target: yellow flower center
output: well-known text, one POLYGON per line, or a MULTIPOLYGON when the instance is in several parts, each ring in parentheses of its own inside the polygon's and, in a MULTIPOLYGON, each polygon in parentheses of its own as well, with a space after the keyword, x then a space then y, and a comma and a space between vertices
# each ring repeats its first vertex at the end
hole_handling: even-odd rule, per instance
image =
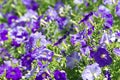
POLYGON ((44 72, 42 75, 42 78, 45 78, 46 76, 46 74, 44 72))
POLYGON ((11 72, 12 75, 15 75, 15 72, 11 72))
POLYGON ((27 57, 27 60, 30 60, 30 57, 27 57))
POLYGON ((102 53, 101 58, 105 58, 106 56, 107 55, 103 54, 102 53))

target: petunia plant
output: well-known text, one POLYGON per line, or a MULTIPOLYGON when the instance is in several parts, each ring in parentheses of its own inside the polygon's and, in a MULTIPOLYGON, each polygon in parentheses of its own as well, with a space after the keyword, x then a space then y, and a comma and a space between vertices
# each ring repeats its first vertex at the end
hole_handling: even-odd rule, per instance
POLYGON ((120 80, 120 40, 120 21, 119 23, 120 15, 120 0, 0 0, 0 80, 120 80))

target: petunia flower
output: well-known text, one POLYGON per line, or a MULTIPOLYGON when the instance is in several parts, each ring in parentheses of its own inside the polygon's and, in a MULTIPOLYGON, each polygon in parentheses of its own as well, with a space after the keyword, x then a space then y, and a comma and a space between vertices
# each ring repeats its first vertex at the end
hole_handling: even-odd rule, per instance
POLYGON ((54 8, 51 7, 50 6, 46 12, 47 17, 47 21, 52 20, 56 20, 58 18, 58 14, 54 8))
POLYGON ((101 18, 105 19, 104 26, 105 29, 111 28, 113 24, 113 17, 111 13, 110 14, 110 10, 103 5, 100 5, 98 8, 97 14, 98 13, 101 17, 101 18))
POLYGON ((22 43, 26 42, 28 38, 28 33, 26 29, 27 28, 25 28, 21 26, 18 26, 10 30, 10 35, 12 39, 12 45, 17 47, 18 46, 22 43))
POLYGON ((120 49, 118 48, 114 48, 113 51, 117 56, 120 56, 120 49))
POLYGON ((15 67, 16 68, 10 67, 6 70, 6 77, 8 80, 12 79, 13 80, 20 80, 22 77, 22 73, 20 69, 21 68, 15 67))
POLYGON ((22 55, 21 62, 22 66, 23 66, 27 67, 25 68, 29 70, 31 69, 31 63, 32 63, 34 59, 31 55, 31 53, 26 53, 23 57, 22 55))
POLYGON ((119 16, 120 16, 120 1, 118 1, 118 5, 117 3, 115 10, 116 10, 116 15, 119 16))
POLYGON ((45 72, 41 72, 41 74, 37 75, 35 79, 36 80, 52 80, 49 74, 50 73, 45 72))
POLYGON ((80 53, 76 52, 75 52, 70 55, 66 57, 67 63, 66 61, 66 66, 71 69, 73 69, 79 62, 81 58, 80 53))
POLYGON ((35 59, 40 60, 47 61, 51 62, 52 60, 52 58, 54 54, 54 52, 48 49, 44 46, 37 48, 34 50, 32 55, 35 59))
POLYGON ((2 64, 1 66, 0 64, 0 77, 3 75, 6 68, 6 66, 2 64))
POLYGON ((75 5, 76 4, 80 4, 84 3, 84 0, 74 0, 75 5))
POLYGON ((113 1, 112 0, 103 0, 103 2, 106 6, 106 4, 111 4, 109 5, 113 4, 113 1))
POLYGON ((27 9, 37 10, 39 6, 39 4, 34 0, 22 0, 23 4, 25 5, 27 9))
POLYGON ((8 24, 11 25, 12 23, 16 23, 14 22, 19 18, 17 16, 13 15, 12 15, 8 17, 8 24))
POLYGON ((100 69, 99 64, 95 63, 87 66, 86 67, 82 73, 82 79, 85 80, 94 80, 94 78, 99 76, 101 73, 101 67, 100 69))
POLYGON ((8 35, 7 37, 8 34, 8 30, 4 27, 7 25, 3 24, 0 24, 0 41, 4 41, 8 40, 8 35))
POLYGON ((112 63, 112 59, 108 51, 104 48, 99 47, 96 52, 92 52, 91 54, 92 56, 90 57, 93 57, 97 63, 98 63, 100 67, 103 67, 111 64, 112 63))
POLYGON ((55 70, 54 72, 54 76, 55 80, 67 80, 67 77, 65 71, 55 70))
POLYGON ((85 30, 84 30, 76 34, 72 35, 71 34, 70 42, 74 45, 79 42, 82 42, 80 41, 87 37, 85 36, 86 32, 85 30))
POLYGON ((109 70, 106 70, 104 73, 104 75, 106 79, 107 80, 111 80, 111 75, 109 70))
POLYGON ((0 48, 0 57, 3 59, 11 57, 10 56, 9 52, 4 48, 0 48))

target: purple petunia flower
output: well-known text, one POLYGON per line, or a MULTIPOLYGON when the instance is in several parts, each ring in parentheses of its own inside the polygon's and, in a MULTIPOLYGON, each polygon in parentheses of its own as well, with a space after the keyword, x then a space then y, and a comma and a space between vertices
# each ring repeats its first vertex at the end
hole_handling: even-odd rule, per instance
POLYGON ((93 14, 93 12, 91 12, 86 15, 84 17, 79 23, 79 24, 83 22, 88 20, 93 14))
POLYGON ((0 24, 0 41, 4 41, 8 40, 7 34, 8 36, 8 30, 4 27, 7 25, 3 24, 0 24))
POLYGON ((49 8, 46 12, 47 18, 48 20, 46 21, 52 20, 56 20, 58 18, 58 14, 54 8, 50 7, 49 8))
POLYGON ((41 46, 45 46, 51 42, 47 40, 46 41, 46 36, 42 35, 42 33, 40 32, 35 32, 37 33, 32 33, 30 36, 29 40, 29 44, 27 44, 29 48, 30 45, 32 47, 30 48, 35 48, 41 46), (37 46, 38 45, 40 46, 37 46))
POLYGON ((103 2, 105 5, 108 4, 113 4, 113 1, 111 0, 103 0, 103 2))
POLYGON ((35 80, 52 80, 50 76, 47 72, 42 72, 42 73, 36 76, 35 80))
POLYGON ((10 25, 15 22, 16 19, 17 21, 18 17, 14 15, 11 16, 9 16, 8 19, 8 24, 10 25))
POLYGON ((117 14, 120 18, 120 0, 116 6, 116 16, 117 14))
POLYGON ((111 75, 109 71, 107 69, 104 73, 104 75, 106 79, 107 80, 111 80, 111 75))
POLYGON ((3 59, 10 57, 10 55, 6 49, 4 48, 0 48, 0 57, 3 59))
POLYGON ((118 48, 114 48, 113 51, 116 55, 120 56, 120 49, 118 48))
POLYGON ((113 18, 112 14, 111 14, 109 9, 102 5, 100 5, 97 12, 100 16, 101 14, 101 18, 105 19, 104 28, 107 29, 112 27, 113 23, 113 18))
POLYGON ((109 54, 109 53, 106 49, 99 47, 96 52, 92 52, 91 55, 91 57, 93 57, 97 63, 98 63, 100 67, 103 67, 111 64, 112 63, 112 59, 109 54))
POLYGON ((20 22, 24 22, 35 21, 39 18, 36 17, 38 17, 38 13, 37 12, 30 9, 31 10, 27 10, 27 12, 23 15, 25 16, 22 16, 16 21, 20 22))
POLYGON ((54 7, 55 10, 57 11, 61 10, 59 9, 65 6, 64 5, 61 0, 60 0, 57 2, 56 3, 54 7))
POLYGON ((55 70, 54 72, 54 76, 55 80, 67 80, 67 79, 65 71, 63 71, 55 70))
POLYGON ((94 78, 99 76, 101 73, 101 67, 100 69, 99 64, 95 63, 91 65, 88 65, 82 73, 82 79, 85 80, 94 80, 94 78))
POLYGON ((43 46, 42 47, 36 48, 33 52, 32 56, 36 59, 38 60, 49 61, 51 62, 52 60, 52 58, 54 54, 55 53, 43 46))
POLYGON ((58 26, 60 30, 63 30, 66 25, 67 25, 68 21, 69 20, 65 17, 58 17, 56 21, 57 21, 58 26))
POLYGON ((86 38, 85 33, 86 35, 86 31, 84 30, 76 34, 72 35, 71 36, 70 42, 74 45, 79 42, 85 38, 86 38))
POLYGON ((6 65, 0 65, 0 78, 2 76, 4 72, 6 67, 4 66, 6 65))
POLYGON ((31 63, 32 63, 34 59, 31 55, 31 53, 27 53, 21 58, 21 62, 22 66, 25 66, 29 71, 31 68, 31 63))
POLYGON ((84 3, 84 0, 74 0, 75 5, 76 4, 80 4, 84 3))
POLYGON ((22 0, 23 4, 25 5, 27 9, 37 10, 39 6, 39 4, 34 0, 22 0))
POLYGON ((21 26, 18 26, 16 27, 12 29, 11 28, 10 35, 12 39, 12 45, 18 47, 21 43, 26 42, 26 41, 28 38, 28 33, 26 29, 27 28, 25 28, 21 26))
POLYGON ((104 32, 100 40, 100 44, 105 44, 103 43, 109 44, 110 42, 110 40, 108 35, 105 31, 105 34, 104 32))
POLYGON ((13 68, 14 67, 9 67, 6 71, 6 77, 8 80, 12 79, 13 80, 20 80, 22 78, 22 74, 21 70, 17 67, 13 68))
POLYGON ((67 67, 71 68, 72 69, 78 64, 81 58, 80 53, 76 52, 75 52, 70 55, 66 57, 67 62, 66 63, 67 67))

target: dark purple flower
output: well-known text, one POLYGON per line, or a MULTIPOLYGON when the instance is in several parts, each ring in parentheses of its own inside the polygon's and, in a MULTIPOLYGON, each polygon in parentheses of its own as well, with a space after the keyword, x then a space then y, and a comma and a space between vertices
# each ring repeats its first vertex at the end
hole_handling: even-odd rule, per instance
POLYGON ((62 36, 59 40, 58 38, 58 41, 55 43, 54 44, 55 46, 61 43, 62 43, 63 40, 66 39, 67 35, 62 36))
POLYGON ((8 35, 8 30, 4 30, 0 32, 0 40, 3 41, 8 40, 7 33, 8 35))
POLYGON ((34 59, 31 55, 31 53, 29 53, 25 54, 21 59, 21 63, 23 67, 24 65, 29 71, 31 68, 31 63, 32 63, 34 59))
POLYGON ((60 30, 63 30, 66 25, 67 25, 68 21, 69 20, 65 17, 58 17, 57 20, 56 20, 60 30))
POLYGON ((86 15, 84 17, 79 23, 79 24, 83 22, 88 20, 90 16, 91 17, 93 14, 93 12, 91 12, 86 15))
POLYGON ((78 64, 81 58, 80 53, 76 52, 75 52, 70 55, 66 57, 67 62, 66 63, 67 67, 71 68, 72 69, 78 64))
POLYGON ((18 47, 22 44, 18 43, 14 38, 11 43, 11 47, 12 46, 18 47))
POLYGON ((15 22, 16 19, 18 19, 18 17, 13 15, 11 16, 9 16, 8 19, 8 24, 10 25, 14 22, 15 22))
POLYGON ((111 75, 109 71, 107 69, 104 73, 104 75, 107 80, 111 80, 111 75))
POLYGON ((67 80, 67 77, 65 71, 55 70, 54 72, 54 76, 55 80, 67 80))
POLYGON ((103 67, 111 64, 112 63, 112 59, 110 55, 109 54, 109 53, 106 49, 99 47, 96 52, 91 53, 92 56, 90 57, 93 57, 97 63, 98 63, 100 67, 103 67))
POLYGON ((50 75, 46 72, 42 72, 42 73, 36 76, 35 80, 51 80, 50 75))
POLYGON ((34 59, 46 61, 50 61, 51 63, 52 59, 52 58, 54 54, 55 53, 43 46, 38 48, 37 48, 33 51, 33 55, 32 56, 36 58, 34 59))
POLYGON ((3 41, 8 40, 7 34, 8 36, 8 30, 4 27, 7 25, 3 24, 0 24, 0 41, 3 41))
POLYGON ((21 70, 17 67, 13 68, 14 67, 9 67, 6 71, 6 77, 8 80, 12 80, 10 79, 15 80, 20 80, 22 78, 22 74, 21 70))

